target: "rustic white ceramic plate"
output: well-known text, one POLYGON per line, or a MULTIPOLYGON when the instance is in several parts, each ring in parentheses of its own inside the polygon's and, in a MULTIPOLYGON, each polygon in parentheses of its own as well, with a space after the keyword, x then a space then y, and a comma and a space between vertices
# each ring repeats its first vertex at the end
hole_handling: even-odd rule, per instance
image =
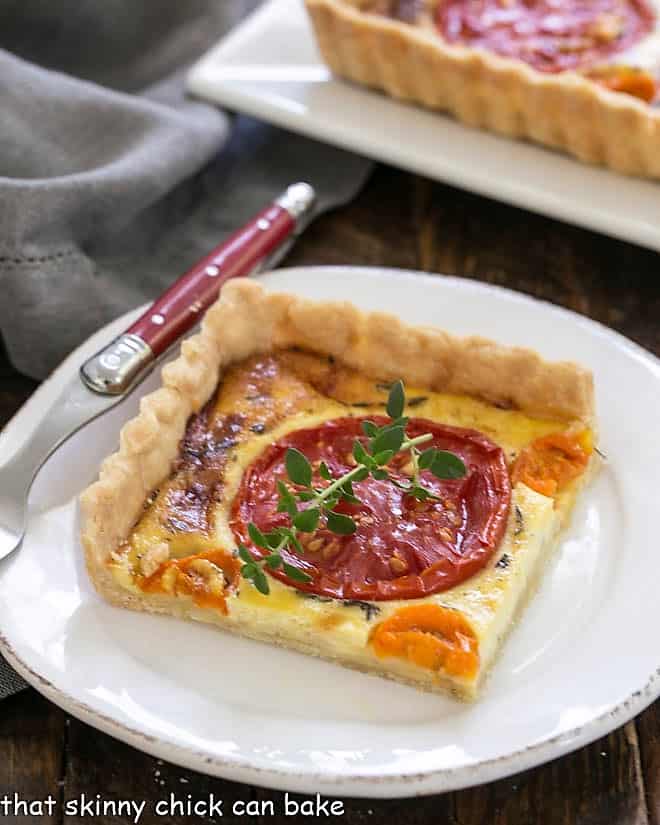
MULTIPOLYGON (((25 677, 49 698, 83 720, 152 754, 195 769, 246 782, 300 791, 388 797, 436 792, 491 780, 558 756, 608 732, 640 711, 659 694, 657 646, 648 640, 660 623, 657 496, 660 485, 660 363, 652 356, 611 331, 574 314, 513 293, 464 280, 385 270, 311 268, 278 271, 262 278, 264 285, 319 298, 350 298, 361 307, 391 311, 410 322, 439 325, 459 334, 478 333, 510 343, 534 346, 549 358, 575 358, 595 370, 601 427, 600 445, 609 457, 603 471, 582 502, 539 591, 506 644, 479 703, 462 704, 251 641, 235 638, 207 627, 115 609, 99 601, 86 578, 77 537, 76 493, 94 478, 100 459, 116 446, 119 427, 135 411, 138 396, 154 385, 155 378, 121 407, 85 429, 53 457, 37 480, 28 535, 22 551, 0 565, 0 627, 3 651, 25 677)), ((0 444, 4 456, 29 434, 46 404, 87 356, 122 325, 120 321, 88 342, 42 387, 8 427, 0 444)))
POLYGON ((421 174, 540 213, 660 250, 660 223, 658 219, 659 184, 626 177, 601 169, 587 166, 549 150, 470 129, 445 116, 396 101, 378 93, 334 79, 321 62, 301 0, 269 0, 202 59, 189 74, 188 85, 194 93, 226 107, 421 174))

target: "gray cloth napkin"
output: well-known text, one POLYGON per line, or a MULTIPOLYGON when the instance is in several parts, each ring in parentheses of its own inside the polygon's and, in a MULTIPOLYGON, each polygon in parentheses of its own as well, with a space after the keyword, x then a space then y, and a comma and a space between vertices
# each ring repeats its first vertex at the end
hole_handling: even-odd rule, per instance
MULTIPOLYGON (((229 187, 233 169, 255 141, 255 124, 244 126, 220 155, 230 132, 229 118, 211 106, 185 98, 182 85, 186 66, 221 36, 258 0, 64 0, 7 0, 0 5, 0 284, 0 331, 13 364, 28 375, 42 379, 80 342, 118 314, 153 297, 264 203, 268 182, 229 187)), ((0 656, 0 699, 18 690, 22 683, 0 656)))
POLYGON ((70 350, 113 317, 153 296, 219 240, 218 228, 213 233, 213 205, 224 170, 209 167, 229 134, 229 118, 212 106, 184 97, 183 79, 187 65, 221 37, 256 0, 106 0, 60 0, 55 4, 36 0, 8 0, 0 5, 0 279, 0 329, 12 362, 21 372, 43 379, 70 350))

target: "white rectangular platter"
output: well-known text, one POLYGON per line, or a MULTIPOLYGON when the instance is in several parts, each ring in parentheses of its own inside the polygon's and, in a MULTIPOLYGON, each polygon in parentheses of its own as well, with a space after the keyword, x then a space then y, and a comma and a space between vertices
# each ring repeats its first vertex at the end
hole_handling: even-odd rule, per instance
POLYGON ((443 115, 398 102, 380 94, 333 78, 319 58, 302 0, 269 0, 194 66, 187 79, 191 92, 228 108, 337 145, 420 174, 530 210, 659 250, 660 242, 660 183, 625 177, 603 169, 589 167, 557 153, 528 144, 499 137, 466 127, 443 115))

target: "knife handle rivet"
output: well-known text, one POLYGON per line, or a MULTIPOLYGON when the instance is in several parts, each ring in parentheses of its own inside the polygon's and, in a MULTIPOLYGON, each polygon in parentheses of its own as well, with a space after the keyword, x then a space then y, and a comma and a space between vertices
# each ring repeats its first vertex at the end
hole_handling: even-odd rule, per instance
POLYGON ((270 221, 265 218, 260 218, 257 223, 257 226, 260 230, 265 231, 269 229, 270 227, 270 221))
POLYGON ((205 273, 210 277, 215 277, 219 275, 220 271, 219 267, 215 265, 210 265, 205 268, 205 273))
POLYGON ((152 323, 153 323, 160 326, 164 324, 165 322, 165 318, 160 314, 154 314, 151 318, 152 323))

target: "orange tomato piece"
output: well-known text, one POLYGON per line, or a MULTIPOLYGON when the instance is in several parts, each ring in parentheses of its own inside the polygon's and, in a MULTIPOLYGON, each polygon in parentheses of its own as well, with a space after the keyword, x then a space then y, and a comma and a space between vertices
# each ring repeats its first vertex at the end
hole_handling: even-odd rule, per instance
POLYGON ((375 653, 380 657, 393 656, 406 659, 420 667, 435 671, 443 669, 446 673, 457 676, 472 677, 477 673, 479 663, 478 642, 473 630, 461 612, 433 604, 404 607, 398 610, 390 617, 377 625, 372 633, 370 641, 375 653))
POLYGON ((512 469, 511 477, 512 485, 521 482, 542 495, 550 497, 560 492, 573 480, 583 473, 593 449, 589 431, 585 430, 578 433, 555 433, 536 439, 529 446, 522 450, 512 469))
POLYGON ((649 73, 642 70, 626 67, 613 67, 608 70, 600 70, 591 75, 592 79, 610 90, 630 95, 649 103, 655 99, 657 89, 655 78, 649 73))
POLYGON ((214 550, 164 562, 150 577, 138 578, 138 584, 145 592, 156 593, 168 592, 163 584, 164 576, 173 575, 173 593, 189 595, 196 605, 203 608, 216 608, 227 614, 225 592, 235 585, 240 573, 240 562, 233 556, 221 550, 214 550), (205 578, 196 571, 194 562, 198 560, 206 560, 222 571, 228 583, 226 590, 222 592, 214 592, 205 578))

